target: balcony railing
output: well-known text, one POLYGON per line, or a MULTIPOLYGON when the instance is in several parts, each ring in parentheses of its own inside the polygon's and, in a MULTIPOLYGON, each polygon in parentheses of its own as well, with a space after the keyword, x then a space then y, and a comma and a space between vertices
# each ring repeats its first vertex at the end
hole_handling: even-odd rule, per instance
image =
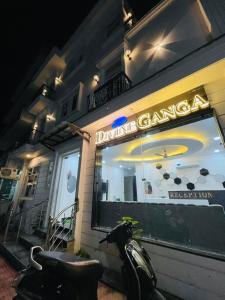
POLYGON ((114 98, 120 95, 131 88, 132 84, 131 81, 124 72, 121 72, 107 82, 102 86, 100 87, 94 92, 93 99, 89 99, 89 111, 93 110, 105 104, 114 98))

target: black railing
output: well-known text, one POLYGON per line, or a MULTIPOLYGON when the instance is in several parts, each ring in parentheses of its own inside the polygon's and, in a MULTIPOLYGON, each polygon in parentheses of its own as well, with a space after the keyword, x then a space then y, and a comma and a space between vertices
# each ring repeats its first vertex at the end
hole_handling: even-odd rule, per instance
POLYGON ((126 91, 131 88, 131 81, 124 72, 121 72, 107 82, 102 86, 97 89, 94 93, 93 98, 90 104, 89 105, 89 110, 93 110, 103 105, 111 100, 116 97, 120 95, 126 91))

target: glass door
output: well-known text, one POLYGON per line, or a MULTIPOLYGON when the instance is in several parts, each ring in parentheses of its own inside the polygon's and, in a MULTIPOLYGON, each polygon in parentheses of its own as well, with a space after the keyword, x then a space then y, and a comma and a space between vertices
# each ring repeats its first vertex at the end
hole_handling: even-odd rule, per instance
MULTIPOLYGON (((78 151, 73 153, 69 154, 62 157, 61 171, 58 185, 58 190, 55 217, 63 210, 75 203, 77 183, 79 164, 79 159, 80 155, 78 151)), ((60 223, 66 227, 70 227, 71 223, 71 219, 73 215, 74 207, 70 207, 72 208, 65 210, 60 217, 60 223)))

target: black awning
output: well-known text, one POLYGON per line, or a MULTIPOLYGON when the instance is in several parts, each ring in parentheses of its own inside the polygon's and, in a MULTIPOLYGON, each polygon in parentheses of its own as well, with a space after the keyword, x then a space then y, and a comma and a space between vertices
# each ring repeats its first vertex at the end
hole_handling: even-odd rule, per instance
POLYGON ((87 140, 88 142, 90 139, 90 134, 87 132, 81 129, 74 124, 66 121, 64 121, 48 133, 43 135, 40 139, 39 142, 46 147, 54 151, 54 147, 69 140, 75 136, 79 135, 83 139, 87 140))

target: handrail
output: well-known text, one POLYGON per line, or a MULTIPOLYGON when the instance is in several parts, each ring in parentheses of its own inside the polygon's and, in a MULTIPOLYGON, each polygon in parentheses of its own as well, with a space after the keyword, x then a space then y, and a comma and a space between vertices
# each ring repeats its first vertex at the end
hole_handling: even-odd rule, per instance
POLYGON ((74 203, 66 207, 59 212, 54 218, 50 218, 48 228, 45 245, 45 249, 49 251, 55 251, 63 242, 63 240, 71 235, 73 231, 74 224, 76 211, 77 211, 76 207, 78 206, 78 199, 76 198, 74 203), (65 217, 64 219, 59 221, 60 217, 67 211, 70 210, 71 208, 71 212, 69 217, 65 217), (69 227, 65 227, 65 225, 68 220, 70 220, 70 222, 69 227))
POLYGON ((21 225, 23 214, 24 213, 25 213, 32 210, 37 207, 43 204, 43 203, 47 201, 45 200, 42 201, 25 210, 21 210, 20 212, 14 213, 14 209, 13 206, 10 210, 9 216, 5 231, 3 241, 3 243, 6 243, 8 235, 9 227, 11 223, 12 219, 12 217, 16 217, 16 216, 20 215, 19 228, 18 226, 17 237, 18 240, 20 229, 21 229, 21 225))

